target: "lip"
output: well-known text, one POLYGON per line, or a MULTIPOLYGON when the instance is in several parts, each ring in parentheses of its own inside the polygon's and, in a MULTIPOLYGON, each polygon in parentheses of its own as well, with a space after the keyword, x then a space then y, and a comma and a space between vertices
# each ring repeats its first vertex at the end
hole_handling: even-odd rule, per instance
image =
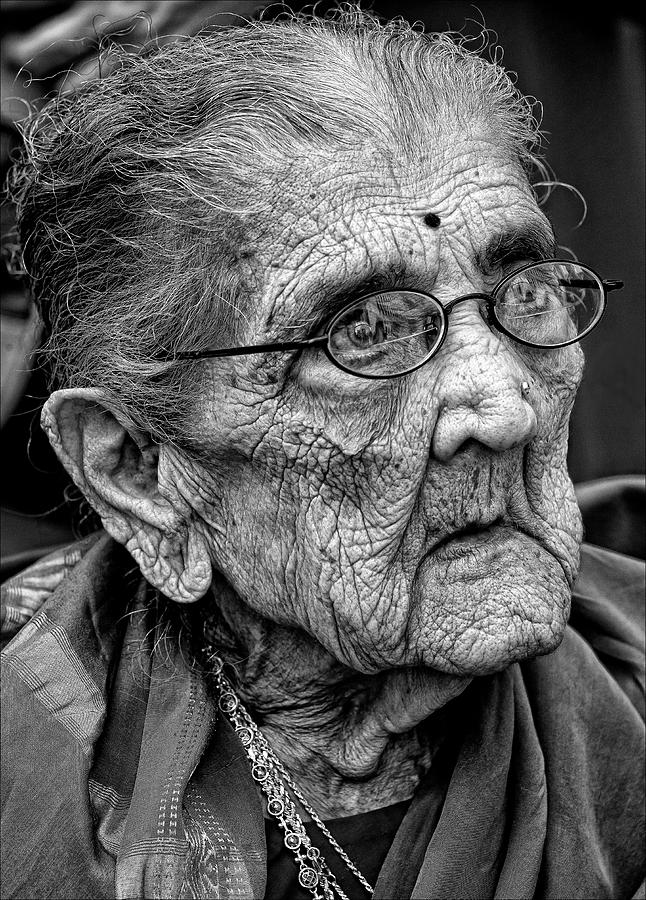
POLYGON ((441 540, 433 547, 431 554, 439 559, 451 559, 466 555, 480 548, 485 549, 489 544, 501 542, 519 534, 519 530, 513 526, 500 520, 497 520, 489 524, 471 525, 451 533, 441 540))

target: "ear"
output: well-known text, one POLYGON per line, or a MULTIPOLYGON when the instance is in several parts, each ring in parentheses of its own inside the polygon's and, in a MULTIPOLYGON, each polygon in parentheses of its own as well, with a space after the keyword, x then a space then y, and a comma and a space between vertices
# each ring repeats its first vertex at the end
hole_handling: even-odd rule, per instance
POLYGON ((100 391, 95 389, 67 389, 54 392, 46 402, 42 412, 41 423, 58 457, 75 483, 101 518, 107 532, 127 548, 150 583, 171 599, 183 603, 196 601, 205 594, 211 584, 212 570, 206 539, 196 525, 192 509, 172 483, 160 484, 160 454, 168 451, 153 442, 149 436, 123 421, 116 410, 112 409, 100 391))

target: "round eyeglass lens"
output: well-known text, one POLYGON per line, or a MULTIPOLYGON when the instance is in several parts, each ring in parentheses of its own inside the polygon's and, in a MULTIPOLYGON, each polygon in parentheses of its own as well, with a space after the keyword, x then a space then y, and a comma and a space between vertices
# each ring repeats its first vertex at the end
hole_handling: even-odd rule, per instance
POLYGON ((358 375, 379 378, 403 374, 416 368, 429 358, 442 340, 446 325, 441 306, 432 297, 412 291, 387 291, 366 296, 342 311, 331 323, 328 334, 328 350, 331 357, 344 369, 358 375))
POLYGON ((574 262, 545 262, 530 266, 507 278, 496 292, 495 316, 500 325, 512 336, 537 347, 554 347, 575 342, 593 328, 603 312, 604 300, 604 287, 596 274, 589 269, 574 262))

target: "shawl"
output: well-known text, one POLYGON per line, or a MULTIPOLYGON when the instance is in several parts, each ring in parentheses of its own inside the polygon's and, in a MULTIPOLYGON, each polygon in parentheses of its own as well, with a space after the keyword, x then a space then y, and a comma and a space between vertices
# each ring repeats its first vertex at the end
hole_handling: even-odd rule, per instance
MULTIPOLYGON (((220 716, 202 676, 185 662, 176 642, 165 640, 160 617, 128 553, 102 532, 43 559, 4 585, 3 632, 11 637, 3 652, 2 898, 214 898, 248 900, 265 895, 266 855, 262 802, 235 734, 220 716)), ((550 654, 474 680, 464 693, 441 711, 448 737, 411 803, 389 851, 375 887, 375 898, 628 898, 639 896, 644 875, 644 749, 643 564, 638 560, 585 544, 569 623, 562 645, 550 654)))

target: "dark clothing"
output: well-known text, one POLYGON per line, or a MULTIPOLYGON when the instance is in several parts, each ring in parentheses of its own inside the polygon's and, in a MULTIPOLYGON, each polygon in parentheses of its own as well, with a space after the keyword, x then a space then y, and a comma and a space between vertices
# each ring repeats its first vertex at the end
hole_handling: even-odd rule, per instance
MULTIPOLYGON (((333 836, 370 884, 375 884, 387 853, 409 805, 409 800, 367 813, 326 821, 325 825, 333 836)), ((267 884, 265 900, 312 900, 312 893, 298 883, 298 867, 294 855, 284 844, 284 833, 274 820, 265 820, 268 865, 267 884)), ((341 887, 349 898, 368 899, 366 890, 332 849, 328 849, 327 841, 314 829, 316 845, 321 848, 327 862, 341 887)))
MULTIPOLYGON (((34 613, 3 651, 3 898, 262 898, 266 893, 267 850, 261 801, 236 735, 219 718, 203 677, 187 667, 172 638, 162 639, 161 624, 127 553, 104 534, 34 567, 7 585, 4 621, 9 632, 34 613)), ((374 898, 631 898, 644 878, 643 749, 643 563, 597 548, 584 545, 582 570, 574 592, 572 620, 561 646, 551 654, 473 681, 464 693, 428 721, 446 735, 432 767, 403 816, 378 876, 374 898)), ((327 853, 317 834, 314 843, 327 853)))

